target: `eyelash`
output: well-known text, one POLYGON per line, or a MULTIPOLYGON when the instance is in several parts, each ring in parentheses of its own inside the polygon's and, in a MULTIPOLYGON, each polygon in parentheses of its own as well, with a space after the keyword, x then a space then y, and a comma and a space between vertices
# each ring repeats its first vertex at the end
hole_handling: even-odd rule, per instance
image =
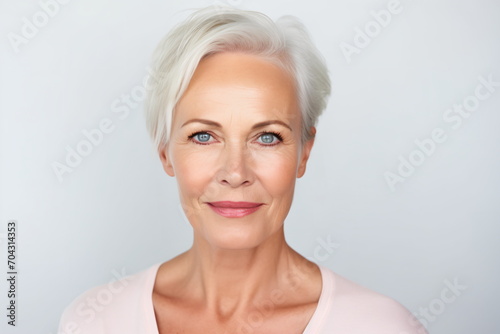
MULTIPOLYGON (((259 138, 263 135, 267 134, 271 134, 275 136, 278 140, 278 142, 271 144, 265 145, 267 144, 258 144, 265 147, 271 147, 277 145, 283 141, 283 137, 281 133, 273 131, 266 131, 261 133, 256 137, 259 138)), ((199 134, 209 134, 211 137, 215 137, 212 135, 207 131, 197 131, 192 133, 192 134, 188 136, 188 139, 196 144, 201 145, 208 145, 211 143, 203 143, 193 140, 194 137, 199 134)))

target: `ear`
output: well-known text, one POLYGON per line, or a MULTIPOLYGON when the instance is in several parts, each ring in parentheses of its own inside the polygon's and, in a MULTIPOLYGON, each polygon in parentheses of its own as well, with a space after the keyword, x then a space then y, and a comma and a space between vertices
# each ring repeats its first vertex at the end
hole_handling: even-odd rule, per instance
POLYGON ((173 177, 174 176, 175 176, 174 170, 168 152, 168 143, 166 144, 162 144, 158 150, 160 159, 162 163, 163 167, 163 168, 168 175, 173 177))
POLYGON ((315 127, 311 127, 312 138, 306 141, 303 145, 300 159, 297 174, 297 178, 301 178, 305 173, 306 169, 306 165, 310 155, 314 142, 314 137, 316 133, 316 129, 315 127))

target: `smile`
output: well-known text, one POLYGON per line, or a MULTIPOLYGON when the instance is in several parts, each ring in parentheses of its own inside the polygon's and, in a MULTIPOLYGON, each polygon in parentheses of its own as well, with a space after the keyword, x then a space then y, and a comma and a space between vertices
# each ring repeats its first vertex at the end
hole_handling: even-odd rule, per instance
POLYGON ((246 216, 251 214, 257 211, 264 203, 241 202, 223 201, 218 202, 207 202, 208 206, 216 213, 224 217, 229 218, 238 218, 246 216))

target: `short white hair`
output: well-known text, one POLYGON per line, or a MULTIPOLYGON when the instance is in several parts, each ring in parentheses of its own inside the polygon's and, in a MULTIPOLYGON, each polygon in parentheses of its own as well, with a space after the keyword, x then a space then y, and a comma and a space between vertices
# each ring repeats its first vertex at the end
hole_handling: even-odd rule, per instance
POLYGON ((186 89, 200 61, 206 56, 221 52, 240 52, 260 56, 277 64, 290 73, 295 81, 296 92, 302 117, 302 143, 314 136, 310 129, 317 124, 317 119, 326 107, 331 88, 327 67, 324 59, 313 43, 305 27, 295 16, 284 16, 275 21, 262 13, 223 6, 210 6, 196 11, 183 22, 172 29, 160 42, 153 55, 152 68, 156 82, 149 91, 145 106, 146 126, 155 146, 158 150, 169 141, 173 116, 176 106, 186 89))

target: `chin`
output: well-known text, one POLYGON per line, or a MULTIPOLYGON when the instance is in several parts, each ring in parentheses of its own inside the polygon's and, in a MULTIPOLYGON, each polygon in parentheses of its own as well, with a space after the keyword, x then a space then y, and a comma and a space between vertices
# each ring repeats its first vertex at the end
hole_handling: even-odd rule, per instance
POLYGON ((239 226, 240 227, 228 228, 230 230, 214 229, 206 230, 198 235, 206 241, 210 246, 222 249, 230 249, 235 250, 242 249, 250 249, 260 246, 270 235, 264 231, 257 231, 253 228, 247 228, 239 226))

